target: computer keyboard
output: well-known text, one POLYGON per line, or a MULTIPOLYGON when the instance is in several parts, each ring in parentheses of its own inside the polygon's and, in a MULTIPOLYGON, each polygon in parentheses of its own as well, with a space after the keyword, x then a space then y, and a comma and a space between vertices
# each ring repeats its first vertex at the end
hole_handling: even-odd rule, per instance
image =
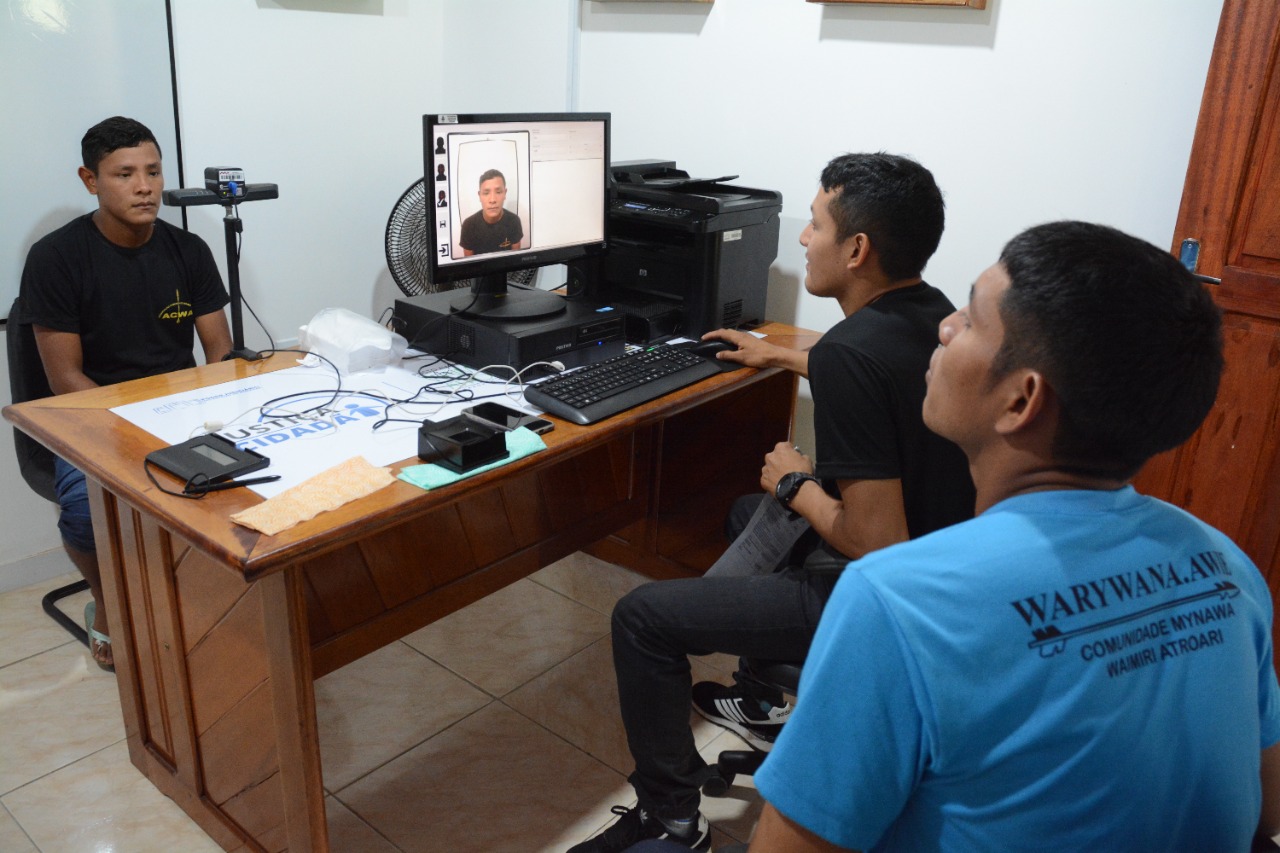
POLYGON ((524 395, 527 402, 553 415, 578 424, 590 424, 654 399, 720 372, 716 362, 686 351, 664 345, 648 350, 633 351, 526 388, 524 395))

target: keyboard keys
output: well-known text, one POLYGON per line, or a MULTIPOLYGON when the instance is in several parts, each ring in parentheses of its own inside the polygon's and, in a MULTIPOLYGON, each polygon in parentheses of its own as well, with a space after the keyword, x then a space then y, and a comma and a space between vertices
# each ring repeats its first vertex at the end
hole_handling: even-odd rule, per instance
POLYGON ((585 367, 569 374, 551 379, 526 389, 525 397, 528 402, 554 415, 579 424, 589 424, 639 405, 720 372, 715 363, 692 353, 665 345, 648 350, 636 351, 585 367))

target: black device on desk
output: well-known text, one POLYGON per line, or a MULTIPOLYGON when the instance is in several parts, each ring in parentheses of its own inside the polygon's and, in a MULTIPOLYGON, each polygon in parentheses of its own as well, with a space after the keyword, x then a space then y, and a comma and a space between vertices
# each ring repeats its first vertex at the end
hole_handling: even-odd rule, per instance
POLYGON ((556 377, 525 389, 525 400, 549 413, 578 424, 589 424, 642 404, 721 372, 715 360, 670 346, 663 345, 631 352, 560 377, 556 377))
MULTIPOLYGON (((206 434, 151 452, 145 457, 144 466, 153 465, 185 482, 182 493, 165 492, 187 497, 198 497, 206 493, 274 481, 280 478, 274 475, 246 480, 232 479, 265 468, 270 464, 269 458, 249 449, 241 449, 232 441, 216 434, 206 434)), ((148 476, 161 488, 148 469, 148 476)))
POLYGON ((457 473, 465 473, 473 469, 508 457, 504 431, 495 429, 474 419, 460 415, 438 422, 425 420, 418 432, 418 457, 425 462, 437 464, 457 473))
POLYGON ((411 347, 475 368, 504 364, 518 370, 537 362, 559 361, 569 368, 595 363, 620 354, 624 347, 625 318, 622 312, 607 306, 600 306, 547 294, 563 302, 560 314, 517 320, 467 316, 454 310, 456 295, 449 293, 430 293, 396 300, 396 314, 403 324, 401 328, 411 347))
POLYGON ((613 163, 611 169, 617 189, 609 207, 610 246, 599 275, 586 277, 588 298, 613 306, 627 315, 627 340, 636 343, 647 343, 679 335, 694 338, 716 328, 750 328, 765 321, 769 267, 777 256, 782 200, 780 192, 725 184, 735 176, 695 179, 666 159, 613 163))
POLYGON ((465 409, 463 415, 471 419, 504 431, 509 431, 523 426, 536 434, 544 434, 554 429, 554 424, 545 419, 498 403, 484 402, 465 409))
POLYGON ((252 450, 238 448, 234 442, 215 434, 207 434, 149 453, 145 460, 186 482, 196 477, 207 483, 217 483, 265 468, 271 463, 268 458, 252 450))

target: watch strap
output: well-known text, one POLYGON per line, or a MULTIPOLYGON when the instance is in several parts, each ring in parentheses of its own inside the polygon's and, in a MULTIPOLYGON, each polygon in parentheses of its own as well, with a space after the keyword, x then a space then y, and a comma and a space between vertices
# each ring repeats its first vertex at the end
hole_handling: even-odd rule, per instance
POLYGON ((819 479, 814 475, 802 472, 790 472, 779 481, 779 488, 775 492, 775 496, 785 508, 790 509, 793 500, 805 482, 811 481, 820 484, 819 479))

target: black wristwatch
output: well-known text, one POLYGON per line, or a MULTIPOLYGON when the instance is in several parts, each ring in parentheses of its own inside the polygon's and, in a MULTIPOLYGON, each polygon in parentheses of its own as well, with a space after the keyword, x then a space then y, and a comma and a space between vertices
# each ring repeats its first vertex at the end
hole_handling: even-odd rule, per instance
POLYGON ((790 509, 792 501, 805 482, 810 481, 821 484, 818 478, 807 473, 797 471, 787 473, 777 482, 774 494, 779 503, 785 508, 790 509))

